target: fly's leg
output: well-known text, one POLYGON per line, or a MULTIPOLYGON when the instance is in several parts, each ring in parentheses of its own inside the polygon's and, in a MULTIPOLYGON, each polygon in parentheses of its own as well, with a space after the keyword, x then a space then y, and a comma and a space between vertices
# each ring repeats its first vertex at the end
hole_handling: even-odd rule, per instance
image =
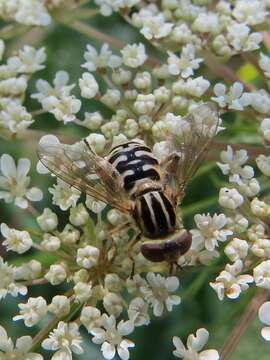
POLYGON ((112 249, 114 249, 114 253, 113 254, 109 260, 110 263, 113 263, 117 253, 117 251, 115 243, 113 239, 113 235, 121 231, 129 228, 131 223, 127 222, 117 226, 111 230, 109 230, 107 234, 108 238, 106 249, 106 253, 108 254, 108 252, 112 249))
POLYGON ((135 271, 135 262, 133 256, 133 250, 135 246, 141 239, 141 234, 136 234, 132 241, 130 243, 128 247, 128 257, 131 259, 132 263, 132 268, 131 272, 130 277, 133 278, 135 271))

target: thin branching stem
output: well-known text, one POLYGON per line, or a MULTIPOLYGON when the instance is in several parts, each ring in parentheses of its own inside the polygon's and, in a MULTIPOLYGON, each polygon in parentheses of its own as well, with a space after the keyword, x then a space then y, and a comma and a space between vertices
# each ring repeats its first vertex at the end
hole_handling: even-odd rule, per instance
POLYGON ((260 290, 256 292, 256 293, 251 302, 248 304, 239 320, 237 322, 232 331, 226 340, 223 347, 221 351, 221 360, 229 360, 231 356, 235 350, 240 341, 242 337, 253 321, 257 315, 258 310, 261 305, 267 300, 269 296, 269 292, 266 290, 260 290))

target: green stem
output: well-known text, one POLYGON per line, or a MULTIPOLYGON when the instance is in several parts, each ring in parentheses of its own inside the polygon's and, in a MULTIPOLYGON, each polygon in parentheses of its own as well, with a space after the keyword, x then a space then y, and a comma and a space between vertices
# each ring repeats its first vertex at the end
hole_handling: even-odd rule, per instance
POLYGON ((9 39, 25 33, 29 31, 32 28, 27 26, 19 24, 11 24, 7 25, 0 30, 0 38, 4 40, 8 40, 9 39))
POLYGON ((80 21, 77 20, 69 23, 63 23, 67 26, 85 35, 90 38, 98 41, 102 43, 107 43, 114 48, 119 50, 123 48, 125 45, 123 42, 107 34, 105 34, 86 24, 80 21))
POLYGON ((229 360, 232 354, 236 348, 240 341, 243 335, 253 321, 257 315, 258 310, 261 305, 269 298, 269 293, 267 290, 263 290, 259 289, 255 296, 252 300, 247 306, 242 315, 234 327, 228 338, 226 340, 221 352, 221 360, 229 360))
POLYGON ((256 90, 255 86, 244 82, 236 75, 235 71, 232 70, 227 66, 223 64, 219 61, 217 57, 213 56, 209 51, 204 51, 203 53, 202 51, 202 56, 206 65, 217 75, 225 79, 230 82, 238 82, 242 83, 245 89, 245 91, 249 91, 248 92, 256 90))
MULTIPOLYGON (((43 339, 45 339, 50 332, 55 328, 59 321, 63 318, 63 320, 65 319, 63 316, 55 315, 49 323, 41 330, 38 333, 33 339, 33 344, 31 350, 31 352, 35 351, 40 345, 43 339)), ((64 295, 68 297, 69 295, 70 297, 73 292, 73 289, 69 289, 64 295)))

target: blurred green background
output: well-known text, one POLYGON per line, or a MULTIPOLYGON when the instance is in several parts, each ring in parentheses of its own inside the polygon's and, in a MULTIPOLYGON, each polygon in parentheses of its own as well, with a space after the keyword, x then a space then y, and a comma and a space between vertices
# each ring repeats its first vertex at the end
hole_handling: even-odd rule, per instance
MULTIPOLYGON (((216 263, 210 266, 180 272, 180 294, 182 298, 182 304, 174 308, 172 313, 168 313, 161 318, 154 318, 149 326, 137 328, 130 338, 136 343, 135 349, 131 350, 131 359, 136 360, 149 359, 162 360, 175 358, 172 354, 173 347, 172 336, 176 335, 185 340, 189 333, 194 333, 199 327, 206 327, 210 334, 210 340, 206 348, 215 348, 220 350, 225 340, 229 335, 237 320, 254 295, 254 289, 250 289, 242 295, 240 301, 225 300, 220 302, 209 284, 224 266, 226 259, 221 257, 216 263)), ((36 30, 8 42, 8 52, 25 43, 46 47, 47 57, 46 69, 37 73, 31 81, 28 91, 28 95, 35 92, 35 82, 39 77, 51 82, 56 71, 65 69, 70 75, 71 83, 77 82, 83 71, 80 65, 84 62, 83 55, 87 43, 100 47, 100 43, 83 35, 63 25, 55 24, 48 29, 42 30, 36 30)), ((21 157, 29 157, 32 161, 32 184, 41 187, 45 196, 44 201, 36 206, 38 210, 50 205, 50 198, 47 193, 47 189, 51 181, 48 176, 40 176, 35 173, 36 155, 36 146, 39 138, 43 133, 53 133, 58 132, 64 135, 78 138, 87 135, 87 131, 70 124, 64 126, 55 120, 52 115, 46 114, 37 117, 33 129, 37 130, 32 135, 31 141, 28 139, 11 140, 0 139, 0 153, 9 153, 17 159, 21 157)), ((209 162, 202 166, 190 185, 183 205, 184 221, 189 226, 194 226, 193 219, 194 214, 200 212, 218 212, 217 197, 219 189, 227 179, 222 177, 215 164, 209 162)), ((260 337, 260 331, 262 324, 256 319, 245 334, 231 359, 236 360, 270 359, 270 346, 260 337)), ((234 114, 230 113, 224 118, 227 129, 219 140, 225 143, 246 143, 257 144, 259 139, 256 134, 254 122, 245 118, 235 118, 234 114)), ((91 25, 120 39, 124 42, 144 42, 142 36, 128 25, 116 14, 109 18, 103 18, 99 16, 89 21, 91 25)), ((13 338, 28 334, 34 335, 37 331, 38 327, 26 329, 21 322, 13 322, 9 320, 18 312, 17 303, 24 301, 22 296, 19 300, 8 296, 0 305, 0 324, 6 327, 9 335, 13 338)), ((26 211, 5 204, 1 200, 0 207, 0 221, 21 229, 36 226, 34 219, 30 217, 26 211)), ((36 286, 30 290, 29 296, 43 296, 49 301, 57 293, 62 294, 62 287, 42 286, 36 286)), ((99 347, 91 343, 89 337, 85 332, 85 354, 74 358, 98 360, 102 358, 99 347)), ((240 68, 242 76, 249 80, 260 82, 250 65, 240 68)), ((37 257, 34 252, 29 255, 17 257, 12 254, 3 254, 15 264, 37 257)), ((85 100, 79 117, 81 118, 84 111, 95 111, 101 107, 98 103, 85 100)), ((25 103, 28 109, 34 110, 39 108, 39 104, 28 96, 25 103)), ((43 254, 39 254, 37 259, 45 263, 50 260, 43 254)), ((207 77, 213 78, 213 75, 204 68, 201 73, 208 73, 207 77)), ((43 352, 45 359, 49 359, 53 353, 43 352)), ((79 95, 78 86, 74 92, 79 95)), ((52 208, 59 213, 58 207, 52 208)), ((64 223, 65 216, 61 215, 64 223)))

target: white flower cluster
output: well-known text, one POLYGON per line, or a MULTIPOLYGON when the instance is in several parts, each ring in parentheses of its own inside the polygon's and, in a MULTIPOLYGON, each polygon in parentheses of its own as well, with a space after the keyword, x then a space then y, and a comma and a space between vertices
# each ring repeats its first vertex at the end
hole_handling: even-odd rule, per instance
POLYGON ((89 71, 84 72, 79 80, 79 85, 82 98, 99 100, 107 107, 115 112, 110 118, 105 118, 100 111, 86 112, 82 121, 75 117, 81 107, 81 101, 69 93, 75 85, 68 85, 68 74, 63 71, 57 72, 53 82, 53 88, 47 81, 38 80, 36 85, 38 93, 31 95, 41 103, 43 110, 54 114, 57 120, 62 121, 66 124, 72 122, 87 128, 92 131, 100 130, 101 134, 97 132, 92 133, 88 136, 88 141, 97 153, 103 153, 107 139, 117 142, 137 137, 140 132, 150 132, 149 136, 153 137, 153 142, 165 140, 169 133, 182 126, 181 116, 176 113, 182 112, 199 104, 197 99, 205 94, 211 83, 201 76, 193 78, 194 72, 199 66, 202 59, 196 58, 194 45, 184 47, 180 58, 174 57, 173 53, 169 52, 167 72, 159 66, 144 72, 139 69, 148 59, 144 45, 140 43, 125 46, 121 51, 121 56, 113 54, 108 45, 104 44, 99 53, 91 45, 87 45, 87 50, 84 55, 86 61, 82 66, 89 71), (155 79, 156 77, 167 81, 161 86, 157 86, 155 79), (101 79, 108 86, 105 91, 100 89, 99 84, 101 79))
MULTIPOLYGON (((176 49, 178 45, 193 44, 199 49, 204 48, 206 44, 213 51, 218 55, 229 57, 243 51, 252 51, 258 49, 262 38, 261 33, 253 30, 253 26, 266 23, 268 13, 267 6, 267 1, 249 0, 247 6, 244 0, 237 0, 233 5, 228 2, 222 1, 218 1, 211 11, 207 8, 207 3, 202 2, 196 5, 189 1, 163 1, 160 7, 152 3, 150 5, 142 7, 139 11, 133 11, 129 20, 134 26, 138 27, 146 39, 154 41, 163 40, 162 46, 169 44, 176 49)), ((99 3, 104 3, 108 1, 99 1, 99 3)))
MULTIPOLYGON (((44 68, 44 63, 46 59, 45 49, 41 48, 37 50, 29 46, 25 46, 14 55, 8 58, 6 63, 0 65, 0 134, 3 136, 7 136, 16 134, 26 129, 34 122, 34 118, 32 116, 23 105, 28 84, 30 77, 36 72, 44 68)), ((4 50, 4 43, 1 39, 0 49, 1 55, 1 60, 4 50)))
POLYGON ((199 359, 204 360, 202 359, 213 360, 218 360, 220 359, 219 355, 217 351, 213 349, 205 350, 201 351, 207 342, 209 337, 209 334, 207 330, 203 328, 201 328, 196 331, 196 335, 190 334, 187 339, 187 349, 179 337, 175 336, 173 338, 173 343, 176 349, 173 352, 174 356, 185 360, 194 359, 199 359))
POLYGON ((16 1, 2 0, 0 4, 0 16, 6 21, 15 21, 21 24, 33 26, 45 26, 49 25, 51 21, 51 17, 46 8, 46 0, 18 0, 16 1))
MULTIPOLYGON (((31 75, 44 68, 45 50, 26 46, 9 57, 0 67, 0 137, 14 139, 19 135, 29 136, 28 128, 34 123, 34 114, 52 113, 56 120, 67 126, 82 126, 87 134, 86 140, 93 151, 102 156, 106 151, 108 143, 113 146, 125 141, 140 138, 153 149, 153 153, 164 170, 164 160, 170 152, 167 140, 174 135, 184 142, 197 132, 213 136, 223 129, 221 120, 214 122, 209 113, 199 113, 198 106, 206 101, 214 101, 220 113, 233 112, 238 122, 238 114, 259 124, 259 133, 267 147, 270 143, 270 96, 269 91, 270 57, 262 51, 251 53, 261 47, 263 30, 269 27, 270 1, 251 0, 216 1, 209 7, 210 1, 170 0, 143 3, 137 0, 94 0, 102 16, 109 16, 115 11, 137 29, 143 37, 163 53, 163 59, 153 58, 143 42, 124 44, 115 54, 106 42, 98 50, 91 45, 87 45, 82 64, 83 71, 77 83, 71 84, 69 73, 59 70, 51 82, 40 79, 36 82, 36 92, 30 97, 37 100, 41 108, 31 113, 23 106, 31 75), (246 55, 265 82, 263 89, 240 81, 242 68, 233 71, 224 64, 233 56, 237 57, 236 67, 246 55), (92 104, 91 111, 80 112, 88 102, 92 104), (77 85, 81 98, 73 94, 77 85), (212 73, 207 79, 207 67, 212 73), (219 80, 212 80, 217 73, 219 80)), ((104 212, 106 204, 89 196, 81 196, 81 192, 58 178, 48 191, 57 210, 46 207, 39 214, 31 203, 42 199, 42 190, 30 186, 30 160, 21 157, 16 164, 11 155, 3 154, 0 158, 0 199, 30 211, 35 217, 37 227, 34 231, 19 230, 2 222, 0 227, 5 249, 22 255, 32 248, 50 255, 51 262, 43 264, 36 260, 26 261, 19 266, 12 266, 0 256, 0 297, 26 295, 29 287, 36 284, 69 285, 70 291, 46 301, 42 296, 30 297, 18 305, 20 311, 13 318, 30 327, 48 322, 48 332, 42 337, 22 336, 14 345, 4 328, 0 327, 0 357, 42 360, 42 356, 35 352, 38 341, 45 350, 54 351, 53 359, 69 359, 84 352, 79 326, 85 327, 93 343, 99 345, 104 359, 112 359, 117 355, 123 360, 130 359, 129 351, 135 344, 129 338, 136 327, 149 325, 152 315, 159 317, 181 303, 178 277, 168 275, 168 264, 153 265, 143 257, 138 246, 134 248, 133 257, 128 256, 135 225, 127 216, 114 209, 104 212)), ((191 230, 192 244, 188 252, 171 265, 183 267, 209 266, 224 251, 229 261, 210 284, 220 299, 236 299, 253 284, 259 288, 270 289, 270 236, 269 231, 270 209, 269 200, 260 194, 265 182, 247 162, 251 157, 246 149, 234 150, 234 146, 229 145, 221 153, 221 160, 218 165, 223 175, 228 176, 228 183, 220 186, 218 202, 222 210, 212 214, 208 212, 194 215, 195 228, 191 230)), ((78 18, 76 22, 70 21, 73 27, 81 28, 79 9, 94 14, 96 9, 78 8, 86 2, 55 0, 0 0, 0 16, 15 30, 22 25, 33 26, 45 26, 50 24, 52 17, 72 20, 72 14, 78 18)), ((206 328, 188 336, 186 347, 178 337, 172 338, 176 349, 173 353, 177 358, 219 360, 219 354, 215 349, 203 350, 209 335, 206 328)), ((270 157, 263 153, 256 157, 257 166, 264 176, 270 177, 270 157)), ((269 302, 260 308, 259 318, 269 326, 269 302)), ((42 145, 59 145, 59 139, 52 134, 41 138, 42 145)), ((191 145, 190 162, 201 159, 201 153, 194 153, 191 145)), ((269 341, 269 327, 262 329, 262 336, 269 341)), ((4 55, 5 43, 0 39, 0 59, 4 55)), ((182 150, 177 153, 178 159, 185 159, 186 154, 182 150)), ((39 173, 47 173, 40 163, 36 166, 39 173)), ((107 36, 110 45, 120 44, 107 36)), ((75 150, 81 146, 79 141, 73 145, 75 150)), ((213 142, 206 145, 214 147, 220 145, 213 142)), ((173 158, 169 166, 174 166, 173 158)))

